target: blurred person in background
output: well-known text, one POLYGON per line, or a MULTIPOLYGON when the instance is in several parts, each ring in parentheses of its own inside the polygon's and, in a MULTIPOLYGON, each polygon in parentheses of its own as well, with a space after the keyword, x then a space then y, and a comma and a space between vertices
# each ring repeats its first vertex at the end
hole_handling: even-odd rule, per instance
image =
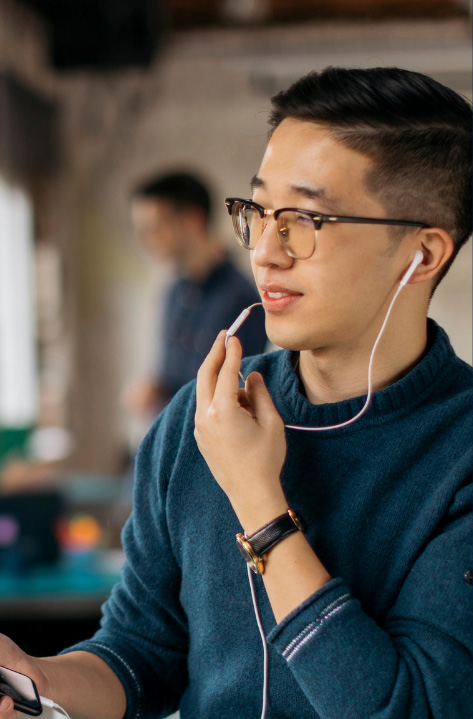
MULTIPOLYGON (((155 413, 187 382, 194 379, 218 332, 223 327, 228 328, 240 312, 246 307, 259 301, 254 285, 235 267, 221 244, 215 240, 210 231, 212 204, 209 190, 199 177, 186 172, 174 172, 159 175, 136 187, 132 195, 132 220, 137 237, 155 262, 171 261, 177 274, 164 299, 163 326, 161 335, 155 339, 157 348, 154 375, 145 380, 131 383, 125 391, 125 405, 133 412, 144 415, 155 413)), ((260 354, 265 348, 264 312, 255 311, 238 334, 245 355, 260 354)))

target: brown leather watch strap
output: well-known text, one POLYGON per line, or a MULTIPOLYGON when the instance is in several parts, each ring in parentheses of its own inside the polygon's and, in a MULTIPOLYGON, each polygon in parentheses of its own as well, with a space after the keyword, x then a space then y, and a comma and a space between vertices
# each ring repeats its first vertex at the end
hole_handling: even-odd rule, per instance
POLYGON ((289 509, 287 512, 271 521, 249 536, 245 536, 246 541, 250 544, 257 557, 261 557, 277 544, 288 536, 297 531, 306 531, 306 527, 303 519, 296 513, 289 509))

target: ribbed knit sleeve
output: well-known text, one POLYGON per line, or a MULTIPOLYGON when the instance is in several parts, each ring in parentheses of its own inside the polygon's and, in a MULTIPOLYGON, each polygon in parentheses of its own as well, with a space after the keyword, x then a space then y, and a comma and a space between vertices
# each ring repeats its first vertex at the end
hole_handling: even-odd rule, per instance
POLYGON ((113 669, 125 689, 127 701, 126 719, 156 719, 167 716, 178 708, 179 698, 187 682, 187 663, 188 641, 186 619, 179 601, 180 571, 173 552, 166 523, 167 513, 166 488, 171 465, 164 460, 165 455, 175 457, 178 451, 177 445, 179 437, 173 430, 173 423, 181 416, 179 398, 170 410, 163 414, 143 442, 137 458, 133 512, 124 528, 122 537, 126 558, 121 580, 104 606, 100 630, 89 640, 68 648, 67 652, 78 650, 91 652, 99 656, 113 669))
POLYGON ((320 719, 471 719, 473 712, 472 691, 472 588, 464 577, 471 564, 472 531, 471 520, 472 493, 470 484, 458 491, 441 532, 429 542, 406 577, 396 600, 381 626, 368 616, 342 579, 334 579, 310 598, 271 632, 269 639, 284 659, 320 719))

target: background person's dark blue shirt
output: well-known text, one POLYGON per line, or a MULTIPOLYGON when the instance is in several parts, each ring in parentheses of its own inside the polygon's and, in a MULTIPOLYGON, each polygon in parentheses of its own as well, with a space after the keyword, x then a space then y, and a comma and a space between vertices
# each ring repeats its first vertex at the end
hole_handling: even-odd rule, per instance
MULTIPOLYGON (((165 299, 163 330, 161 337, 161 350, 156 379, 163 388, 167 399, 173 395, 185 384, 196 377, 197 372, 209 351, 219 331, 228 328, 244 308, 260 300, 258 293, 252 283, 227 260, 213 269, 204 281, 199 282, 183 278, 178 279, 171 287, 165 299)), ((264 325, 264 313, 262 308, 255 308, 237 333, 243 347, 244 357, 263 352, 267 340, 264 325)))

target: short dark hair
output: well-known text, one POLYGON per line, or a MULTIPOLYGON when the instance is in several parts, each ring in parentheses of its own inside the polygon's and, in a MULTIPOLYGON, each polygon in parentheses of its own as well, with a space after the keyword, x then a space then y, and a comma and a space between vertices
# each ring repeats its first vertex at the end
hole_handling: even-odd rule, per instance
POLYGON ((280 92, 272 98, 272 110, 269 121, 273 131, 286 117, 315 122, 328 128, 335 138, 346 146, 367 156, 373 161, 373 167, 364 179, 368 191, 378 196, 386 210, 395 217, 422 222, 448 231, 454 241, 455 249, 451 258, 437 278, 436 285, 445 274, 459 250, 468 239, 472 230, 472 107, 465 98, 426 75, 393 67, 365 69, 329 67, 321 72, 313 72, 301 78, 287 90, 280 92))
POLYGON ((172 203, 178 210, 192 207, 196 207, 204 211, 207 220, 210 219, 212 208, 212 202, 209 190, 202 180, 192 174, 185 172, 172 172, 154 177, 135 187, 132 193, 132 199, 148 198, 163 199, 172 203))

